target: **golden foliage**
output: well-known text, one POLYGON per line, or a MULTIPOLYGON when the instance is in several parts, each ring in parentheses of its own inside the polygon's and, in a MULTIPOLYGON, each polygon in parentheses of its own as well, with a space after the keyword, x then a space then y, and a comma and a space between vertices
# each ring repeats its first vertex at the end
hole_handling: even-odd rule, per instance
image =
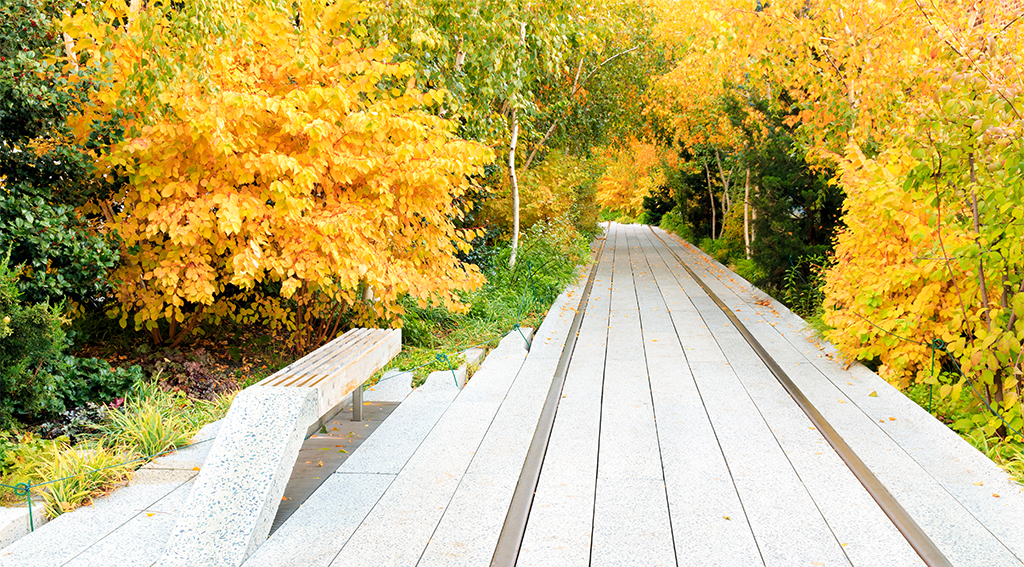
POLYGON ((494 157, 487 147, 454 138, 455 125, 424 110, 444 97, 444 92, 419 90, 408 64, 389 63, 390 48, 363 46, 346 32, 360 9, 352 2, 303 1, 296 15, 242 2, 251 21, 245 34, 200 37, 197 44, 181 44, 182 38, 146 46, 140 28, 164 25, 143 12, 128 29, 96 24, 80 15, 68 27, 90 53, 90 64, 111 67, 108 83, 78 126, 83 134, 92 116, 111 115, 118 107, 129 110, 128 135, 98 158, 103 174, 121 174, 129 180, 119 199, 122 206, 110 226, 125 240, 125 263, 116 273, 121 323, 155 330, 157 321, 169 320, 173 333, 205 316, 280 321, 293 330, 302 323, 302 296, 314 296, 306 304, 355 306, 365 321, 401 314, 397 299, 404 294, 459 309, 457 291, 477 287, 483 280, 475 266, 462 264, 455 256, 467 239, 452 223, 463 215, 471 177, 494 157), (176 49, 203 52, 206 66, 139 92, 123 88, 150 62, 176 49), (279 290, 279 297, 257 294, 244 312, 237 312, 234 300, 254 290, 279 290), (281 307, 280 298, 300 298, 299 313, 281 307), (361 301, 360 289, 372 288, 373 301, 361 301), (147 101, 156 99, 155 113, 147 111, 147 101), (102 52, 97 46, 113 44, 116 49, 102 52))
POLYGON ((600 154, 606 165, 605 173, 598 179, 596 199, 599 205, 606 209, 620 211, 635 217, 643 211, 643 199, 655 189, 665 183, 664 166, 674 167, 676 160, 674 152, 650 143, 642 142, 634 138, 630 140, 625 148, 606 147, 600 154))

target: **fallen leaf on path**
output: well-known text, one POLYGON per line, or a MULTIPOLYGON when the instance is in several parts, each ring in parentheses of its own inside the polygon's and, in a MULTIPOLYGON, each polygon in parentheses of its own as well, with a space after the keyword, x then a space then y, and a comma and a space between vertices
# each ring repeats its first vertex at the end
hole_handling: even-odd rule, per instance
POLYGON ((981 481, 973 483, 975 486, 983 486, 983 481, 981 481))
POLYGON ((873 390, 872 392, 867 395, 870 397, 878 397, 877 391, 875 391, 873 390))

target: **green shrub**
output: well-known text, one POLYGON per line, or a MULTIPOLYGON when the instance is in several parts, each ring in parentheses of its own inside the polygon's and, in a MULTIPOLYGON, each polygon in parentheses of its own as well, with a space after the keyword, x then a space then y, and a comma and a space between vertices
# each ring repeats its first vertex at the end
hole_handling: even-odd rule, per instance
POLYGON ((675 200, 669 187, 659 187, 643 198, 643 206, 645 214, 645 220, 644 224, 660 225, 663 216, 673 210, 676 206, 675 200))
POLYGON ((742 255, 742 251, 736 249, 731 241, 721 238, 713 240, 709 238, 703 238, 699 243, 699 247, 706 253, 722 264, 730 264, 733 258, 742 255))
POLYGON ((65 337, 57 309, 46 303, 27 305, 21 302, 16 283, 17 274, 10 269, 6 255, 0 261, 0 430, 13 426, 16 417, 64 410, 56 390, 56 381, 47 366, 56 360, 65 345, 65 337))
POLYGON ((684 240, 691 242, 694 240, 689 226, 681 214, 679 207, 675 207, 669 212, 662 215, 659 225, 660 228, 678 236, 684 240))
POLYGON ((138 383, 143 380, 143 372, 139 366, 112 368, 107 361, 95 358, 79 358, 65 355, 56 368, 59 373, 57 389, 61 396, 63 405, 68 408, 78 408, 90 403, 104 404, 123 397, 138 383))
POLYGON ((790 258, 790 264, 783 277, 781 293, 781 299, 789 309, 803 317, 809 317, 821 312, 824 295, 823 289, 824 283, 824 274, 827 259, 823 254, 802 256, 794 261, 790 258))
POLYGON ((756 286, 768 276, 757 262, 751 259, 742 258, 735 261, 734 271, 749 282, 756 286))

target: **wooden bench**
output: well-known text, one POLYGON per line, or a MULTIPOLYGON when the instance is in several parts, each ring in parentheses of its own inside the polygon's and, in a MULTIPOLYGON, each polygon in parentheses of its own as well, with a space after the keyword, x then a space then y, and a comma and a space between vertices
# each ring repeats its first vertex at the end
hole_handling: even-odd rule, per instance
POLYGON ((188 499, 156 566, 161 567, 205 565, 238 566, 267 538, 300 448, 305 438, 339 410, 352 393, 355 418, 360 417, 362 384, 400 351, 401 330, 356 329, 348 332, 285 368, 239 393, 224 420, 202 469, 196 478, 188 499))
POLYGON ((360 421, 362 416, 362 390, 360 386, 376 372, 401 351, 401 329, 369 329, 361 328, 351 330, 256 384, 256 386, 271 386, 297 388, 317 388, 319 419, 310 426, 307 436, 314 432, 338 412, 351 393, 353 404, 353 420, 360 421))

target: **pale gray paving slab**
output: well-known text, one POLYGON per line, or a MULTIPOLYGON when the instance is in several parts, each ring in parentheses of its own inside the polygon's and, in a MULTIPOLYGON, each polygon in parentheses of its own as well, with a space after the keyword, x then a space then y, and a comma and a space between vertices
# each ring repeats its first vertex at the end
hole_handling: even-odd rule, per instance
POLYGON ((522 340, 509 334, 485 361, 475 377, 452 403, 402 470, 338 554, 332 565, 413 565, 420 558, 469 465, 525 356, 522 340))
POLYGON ((738 352, 731 360, 731 365, 772 430, 823 516, 853 564, 867 567, 882 566, 898 567, 922 564, 921 560, 841 459, 795 404, 789 395, 758 358, 751 356, 740 356, 738 352))
POLYGON ((395 478, 395 474, 353 473, 336 472, 308 499, 292 515, 268 540, 255 551, 243 565, 247 567, 328 567, 353 533, 395 478))
POLYGON ((364 473, 397 474, 407 462, 455 398, 458 391, 442 389, 430 391, 419 388, 412 392, 372 434, 339 466, 338 473, 364 473))
MULTIPOLYGON (((714 426, 766 565, 771 566, 810 565, 818 562, 827 565, 849 565, 840 542, 836 539, 792 465, 736 376, 732 365, 692 362, 690 366, 714 426)), ((804 417, 805 428, 811 426, 804 417)))
POLYGON ((513 474, 467 472, 461 480, 455 494, 446 508, 442 518, 417 564, 421 566, 460 566, 471 567, 488 564, 495 548, 497 536, 503 526, 507 509, 518 478, 513 474), (500 513, 486 513, 489 511, 500 511, 500 513))
POLYGON ((785 371, 823 416, 838 432, 947 556, 956 564, 1017 565, 1022 563, 939 483, 882 430, 879 423, 869 419, 809 362, 783 366, 785 371))
MULTIPOLYGON (((855 565, 896 567, 922 564, 921 560, 872 499, 823 437, 811 425, 809 421, 775 377, 771 374, 747 343, 743 341, 726 350, 732 368, 782 448, 851 562, 855 565)), ((663 288, 671 288, 674 276, 666 267, 660 274, 665 276, 663 288)), ((737 332, 724 329, 719 332, 719 339, 738 336, 737 332)), ((651 241, 650 257, 663 251, 656 241, 651 241)), ((662 260, 670 261, 672 256, 660 253, 662 260)))
POLYGON ((408 371, 396 369, 392 369, 384 373, 379 381, 375 384, 365 389, 363 393, 363 402, 370 402, 381 401, 388 402, 400 402, 406 399, 413 391, 412 382, 414 375, 412 371, 408 371))
MULTIPOLYGON (((195 472, 185 472, 185 479, 178 478, 182 473, 174 473, 169 482, 151 483, 142 482, 115 491, 105 497, 95 499, 92 505, 83 507, 57 517, 35 531, 21 538, 0 551, 0 567, 38 567, 44 565, 63 565, 125 524, 151 506, 179 488, 195 476, 195 472)), ((137 474, 141 480, 148 475, 159 476, 167 473, 141 470, 137 474)), ((165 539, 169 532, 164 533, 165 539)))
POLYGON ((568 332, 579 304, 587 273, 582 271, 579 281, 558 297, 534 337, 531 350, 493 420, 454 496, 432 536, 418 565, 485 565, 490 561, 543 406, 544 400, 568 336, 568 332), (485 504, 481 499, 483 492, 487 492, 485 504))
MULTIPOLYGON (((1007 478, 974 457, 976 452, 933 418, 922 434, 904 436, 901 444, 884 430, 884 425, 901 421, 904 416, 914 416, 920 424, 928 421, 929 415, 880 379, 868 380, 876 389, 867 392, 853 384, 853 380, 841 381, 844 372, 808 347, 800 351, 801 342, 806 341, 806 334, 794 324, 794 314, 776 319, 789 319, 783 327, 761 309, 762 318, 750 324, 751 332, 759 337, 769 336, 777 339, 790 335, 787 346, 765 346, 774 357, 779 350, 800 353, 799 357, 781 356, 777 359, 794 381, 929 535, 954 562, 967 565, 978 561, 994 565, 1016 565, 1022 560, 1019 551, 1011 556, 1014 547, 1021 549, 1024 539, 1019 530, 1005 527, 1019 524, 1024 514, 1020 489, 1015 489, 1007 478), (979 466, 977 470, 988 469, 993 486, 1011 489, 1010 498, 1018 500, 1015 504, 985 505, 999 500, 987 489, 968 481, 972 476, 958 463, 960 455, 970 455, 979 466), (879 391, 885 392, 891 411, 876 412, 870 419, 853 401, 860 403, 879 397, 879 391), (907 450, 915 450, 921 456, 937 453, 942 456, 925 459, 933 468, 927 471, 907 450), (844 384, 861 396, 850 395, 840 386, 844 384), (948 453, 941 446, 957 448, 948 453), (940 439, 946 439, 949 443, 936 443, 940 439), (829 380, 828 373, 839 378, 829 380)), ((736 293, 722 293, 734 306, 743 301, 736 293)))
POLYGON ((45 524, 48 519, 44 513, 45 504, 40 500, 33 500, 31 514, 32 518, 29 517, 30 510, 27 506, 21 507, 0 507, 0 550, 32 531, 34 527, 40 527, 45 524))
MULTIPOLYGON (((675 565, 676 561, 649 380, 645 361, 637 295, 641 292, 633 280, 636 270, 642 270, 643 260, 637 249, 634 229, 623 227, 625 238, 617 239, 609 318, 609 329, 601 419, 591 565, 675 565)), ((645 293, 658 293, 648 288, 645 293)))
MULTIPOLYGON (((679 329, 679 339, 663 296, 641 296, 641 308, 644 339, 667 490, 677 557, 681 566, 764 565, 716 435, 690 372, 681 345, 687 329, 679 329)), ((648 251, 647 259, 654 279, 661 289, 676 287, 676 282, 657 256, 648 251)))
POLYGON ((839 390, 898 445, 1020 559, 1024 557, 1024 532, 1016 527, 1024 524, 1024 491, 1003 470, 929 413, 861 364, 855 362, 848 370, 832 358, 837 354, 834 347, 811 334, 803 321, 782 306, 775 306, 781 316, 764 313, 765 320, 772 318, 784 321, 772 327, 776 332, 785 336, 797 349, 801 346, 807 362, 812 365, 839 390))
POLYGON ((602 403, 598 476, 603 477, 643 478, 663 480, 650 388, 644 354, 636 287, 632 275, 629 232, 629 227, 621 227, 627 238, 617 239, 609 318, 608 344, 605 365, 604 393, 602 403))
POLYGON ((667 506, 646 506, 657 501, 665 502, 665 483, 659 479, 598 477, 593 542, 590 565, 594 567, 616 567, 635 566, 640 567, 675 566, 676 564, 667 506), (603 510, 616 511, 612 514, 597 513, 603 510))
MULTIPOLYGON (((66 567, 148 567, 158 559, 174 526, 192 487, 191 482, 184 482, 180 486, 163 498, 142 510, 127 522, 66 563, 66 567)), ((179 471, 182 481, 191 480, 196 474, 191 471, 179 471)), ((134 480, 135 485, 148 482, 145 474, 139 476, 134 480)))
POLYGON ((591 295, 567 372, 544 462, 517 562, 522 567, 555 565, 568 566, 589 564, 597 467, 598 435, 600 428, 600 412, 607 338, 613 256, 615 252, 614 235, 609 235, 609 241, 600 259, 591 295))

